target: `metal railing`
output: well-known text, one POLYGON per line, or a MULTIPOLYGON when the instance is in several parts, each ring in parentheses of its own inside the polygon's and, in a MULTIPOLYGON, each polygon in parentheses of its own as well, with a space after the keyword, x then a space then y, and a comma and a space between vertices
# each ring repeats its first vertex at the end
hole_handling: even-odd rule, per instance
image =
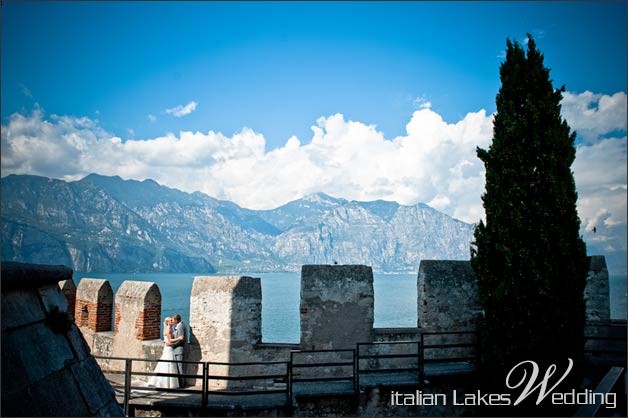
POLYGON ((290 352, 290 358, 288 372, 288 398, 291 400, 294 393, 294 383, 301 383, 332 382, 351 382, 353 391, 357 393, 356 368, 356 349, 338 349, 336 350, 309 350, 305 351, 299 350, 294 350, 290 352), (316 362, 311 360, 316 356, 326 357, 326 360, 316 362), (298 361, 301 356, 305 356, 311 361, 301 362, 298 361), (305 370, 313 371, 306 378, 303 374, 305 370), (351 374, 349 375, 344 370, 351 366, 351 374), (351 355, 351 359, 341 358, 346 356, 349 352, 351 355), (325 368, 321 372, 320 368, 325 368))
POLYGON ((408 372, 417 373, 417 378, 420 382, 420 365, 421 341, 400 341, 398 342, 383 342, 361 343, 357 344, 356 352, 357 356, 356 361, 356 386, 360 389, 360 374, 376 374, 399 373, 408 372), (406 360, 404 359, 416 360, 416 364, 411 367, 394 367, 391 365, 381 367, 380 360, 384 362, 388 362, 392 360, 406 360), (412 349, 416 347, 416 352, 408 353, 393 353, 383 354, 379 352, 375 354, 369 353, 373 349, 380 351, 389 349, 394 347, 408 347, 412 349), (365 368, 361 367, 364 360, 367 363, 365 368))
POLYGON ((593 323, 585 325, 584 346, 584 352, 586 357, 590 359, 602 359, 609 356, 616 356, 622 360, 616 365, 626 367, 626 321, 615 320, 608 323, 593 323))
POLYGON ((106 373, 124 375, 123 398, 123 408, 126 416, 129 416, 129 408, 132 390, 154 390, 165 393, 201 394, 201 410, 206 411, 209 402, 208 398, 211 394, 228 396, 239 395, 244 396, 255 395, 286 394, 286 405, 289 401, 287 384, 288 366, 288 361, 248 362, 206 362, 190 361, 160 360, 116 357, 94 356, 96 360, 117 361, 124 361, 124 370, 102 370, 106 373), (181 374, 148 372, 133 370, 133 364, 138 362, 149 363, 163 362, 168 363, 180 363, 184 365, 196 365, 201 370, 201 374, 191 374, 187 373, 181 374), (171 388, 163 387, 133 385, 133 376, 154 376, 201 380, 200 389, 196 384, 188 387, 171 388), (229 388, 229 382, 238 381, 255 381, 266 381, 271 380, 275 383, 283 383, 285 387, 279 389, 275 388, 269 389, 253 389, 239 385, 235 388, 229 388), (263 369, 280 365, 284 365, 282 373, 262 374, 240 373, 233 374, 233 368, 259 366, 263 369), (228 366, 227 374, 208 374, 211 366, 228 366), (209 381, 223 381, 227 382, 225 389, 210 388, 209 381))
MULTIPOLYGON (((210 396, 240 396, 285 394, 285 406, 291 405, 295 392, 295 388, 307 390, 318 383, 346 382, 338 387, 344 393, 359 394, 361 387, 361 376, 366 380, 368 375, 379 375, 401 373, 416 374, 417 384, 422 385, 425 379, 425 363, 446 363, 477 360, 476 342, 446 342, 430 343, 429 339, 435 336, 459 336, 476 333, 470 332, 423 332, 419 341, 378 342, 358 343, 355 349, 321 350, 292 350, 288 361, 216 362, 180 361, 188 371, 184 374, 160 373, 145 370, 161 362, 174 363, 178 361, 116 357, 94 356, 101 363, 101 367, 105 373, 124 376, 123 391, 123 408, 128 417, 132 390, 154 390, 165 393, 201 394, 201 411, 207 411, 210 396), (182 388, 168 388, 133 385, 133 377, 148 377, 151 376, 173 377, 195 380, 195 384, 182 388), (475 349, 472 355, 443 356, 441 351, 434 354, 431 350, 447 350, 456 348, 475 349), (125 367, 105 368, 115 361, 123 361, 125 367), (134 365, 150 363, 142 370, 134 370, 134 365), (210 383, 219 381, 225 382, 223 386, 210 383), (250 383, 255 381, 264 383, 255 385, 250 383)), ((329 390, 324 384, 319 387, 329 390)))
POLYGON ((207 379, 207 368, 206 363, 190 361, 158 360, 135 358, 111 357, 99 356, 95 355, 94 358, 98 360, 115 361, 124 361, 124 370, 111 369, 102 371, 107 373, 124 375, 123 400, 123 408, 126 416, 129 416, 129 406, 132 390, 157 390, 168 393, 196 393, 201 394, 201 408, 207 407, 207 389, 206 385, 207 379), (201 389, 185 388, 169 388, 145 386, 133 386, 132 376, 145 376, 174 377, 178 379, 182 378, 187 379, 187 378, 202 379, 202 385, 201 389), (155 363, 159 362, 172 363, 180 363, 184 365, 194 365, 201 366, 202 374, 186 374, 160 373, 140 371, 133 371, 133 363, 155 363))
POLYGON ((447 364, 450 363, 473 363, 477 361, 478 355, 478 348, 477 333, 474 331, 449 331, 445 332, 425 332, 421 333, 419 368, 419 381, 422 385, 426 377, 425 369, 425 365, 429 363, 447 364), (452 336, 462 337, 465 336, 473 337, 471 342, 448 342, 430 343, 425 340, 437 337, 452 336), (430 355, 431 350, 441 354, 450 350, 455 353, 446 356, 435 354, 430 355))

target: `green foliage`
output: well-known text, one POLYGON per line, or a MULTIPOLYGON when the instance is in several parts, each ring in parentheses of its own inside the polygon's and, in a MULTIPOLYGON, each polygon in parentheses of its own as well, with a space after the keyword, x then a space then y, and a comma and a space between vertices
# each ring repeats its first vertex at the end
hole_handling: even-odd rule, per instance
POLYGON ((582 357, 585 308, 583 294, 588 266, 585 245, 579 234, 580 221, 576 209, 577 195, 571 165, 575 159, 574 134, 559 113, 564 86, 557 90, 553 88, 548 69, 543 65, 543 57, 530 35, 526 53, 520 44, 508 40, 506 58, 500 68, 501 87, 497 95, 493 139, 488 151, 478 148, 477 155, 484 163, 486 171, 486 189, 483 199, 487 222, 480 222, 475 231, 475 246, 471 251, 471 262, 478 278, 479 293, 486 314, 481 328, 482 373, 503 385, 506 373, 521 360, 535 360, 543 365, 556 362, 563 371, 569 357, 577 361, 582 357))

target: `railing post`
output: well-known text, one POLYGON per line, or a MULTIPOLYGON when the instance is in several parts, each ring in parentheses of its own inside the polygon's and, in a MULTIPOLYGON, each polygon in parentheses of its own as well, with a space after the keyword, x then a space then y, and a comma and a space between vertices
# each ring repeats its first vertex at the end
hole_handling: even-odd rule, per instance
POLYGON ((476 330, 476 332, 472 334, 475 339, 475 363, 476 371, 477 371, 481 360, 480 351, 480 336, 478 332, 476 330))
POLYGON ((288 366, 288 379, 287 383, 288 395, 288 401, 291 406, 292 403, 292 376, 293 372, 292 368, 293 362, 293 354, 291 351, 288 366))
POLYGON ((124 387, 124 402, 123 404, 125 416, 129 417, 129 406, 131 387, 131 383, 132 359, 125 359, 125 364, 124 387))
POLYGON ((354 368, 356 376, 356 385, 358 394, 359 394, 360 388, 360 367, 359 363, 360 359, 360 347, 361 343, 357 343, 356 348, 356 355, 354 368))
POLYGON ((290 352, 290 357, 288 365, 288 380, 287 385, 288 393, 287 398, 288 396, 288 403, 290 407, 292 404, 293 386, 292 388, 293 382, 293 351, 290 352))
POLYGON ((287 396, 286 402, 287 406, 291 406, 291 363, 289 360, 287 363, 286 361, 286 398, 287 396))
POLYGON ((202 366, 203 364, 202 371, 202 394, 201 403, 202 403, 201 407, 203 412, 207 411, 208 403, 208 363, 203 361, 202 366))
POLYGON ((357 368, 356 366, 357 362, 356 349, 352 349, 353 376, 353 380, 354 392, 357 395, 359 391, 358 386, 358 377, 357 368))
POLYGON ((420 341, 417 342, 418 348, 418 359, 419 363, 418 367, 419 371, 419 387, 423 388, 425 379, 424 378, 424 362, 425 358, 424 353, 424 336, 422 332, 421 334, 420 341))

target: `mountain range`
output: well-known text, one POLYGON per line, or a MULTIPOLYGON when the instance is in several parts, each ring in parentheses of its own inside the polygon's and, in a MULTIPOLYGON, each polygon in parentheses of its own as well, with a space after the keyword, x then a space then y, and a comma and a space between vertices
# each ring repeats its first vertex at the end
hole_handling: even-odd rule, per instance
POLYGON ((367 264, 379 272, 417 272, 420 259, 468 259, 473 226, 450 217, 424 204, 405 206, 382 200, 368 202, 350 201, 320 193, 309 195, 271 210, 249 210, 228 201, 219 200, 198 192, 188 193, 163 186, 152 180, 137 181, 91 174, 81 180, 72 182, 30 175, 10 175, 1 179, 2 194, 2 260, 65 265, 82 272, 186 272, 209 273, 296 271, 304 264, 367 264))

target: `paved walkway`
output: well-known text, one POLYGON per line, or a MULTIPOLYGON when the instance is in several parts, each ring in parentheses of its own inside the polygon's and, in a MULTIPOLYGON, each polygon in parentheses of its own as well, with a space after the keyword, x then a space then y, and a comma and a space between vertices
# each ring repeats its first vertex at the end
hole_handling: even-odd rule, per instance
MULTIPOLYGON (((133 406, 142 406, 154 408, 173 408, 200 409, 202 400, 200 386, 194 386, 187 387, 175 392, 164 392, 157 388, 147 387, 145 382, 133 379, 129 404, 133 406)), ((208 397, 208 408, 219 410, 230 410, 271 409, 284 407, 287 403, 287 394, 237 395, 225 395, 210 393, 208 397)), ((106 377, 112 385, 119 403, 124 403, 124 376, 120 374, 105 373, 106 377)))
MULTIPOLYGON (((130 404, 134 406, 142 406, 154 408, 176 408, 201 409, 201 386, 192 386, 177 390, 177 392, 165 392, 157 388, 147 387, 145 382, 133 379, 130 399, 130 404)), ((289 405, 287 394, 279 393, 248 395, 239 395, 230 390, 232 394, 208 393, 208 408, 219 410, 253 410, 281 408, 289 405)), ((345 381, 327 382, 295 382, 292 388, 294 397, 329 396, 349 396, 355 394, 353 381, 349 379, 345 381)), ((412 386, 419 385, 418 373, 410 372, 388 372, 386 373, 369 373, 361 374, 359 381, 360 389, 375 387, 391 387, 412 386)), ((471 363, 462 362, 442 364, 436 363, 425 364, 425 377, 456 375, 471 373, 475 372, 475 368, 471 363)), ((122 404, 124 400, 124 374, 104 373, 115 391, 118 402, 122 404)), ((277 383, 275 389, 285 389, 286 384, 277 383)))

